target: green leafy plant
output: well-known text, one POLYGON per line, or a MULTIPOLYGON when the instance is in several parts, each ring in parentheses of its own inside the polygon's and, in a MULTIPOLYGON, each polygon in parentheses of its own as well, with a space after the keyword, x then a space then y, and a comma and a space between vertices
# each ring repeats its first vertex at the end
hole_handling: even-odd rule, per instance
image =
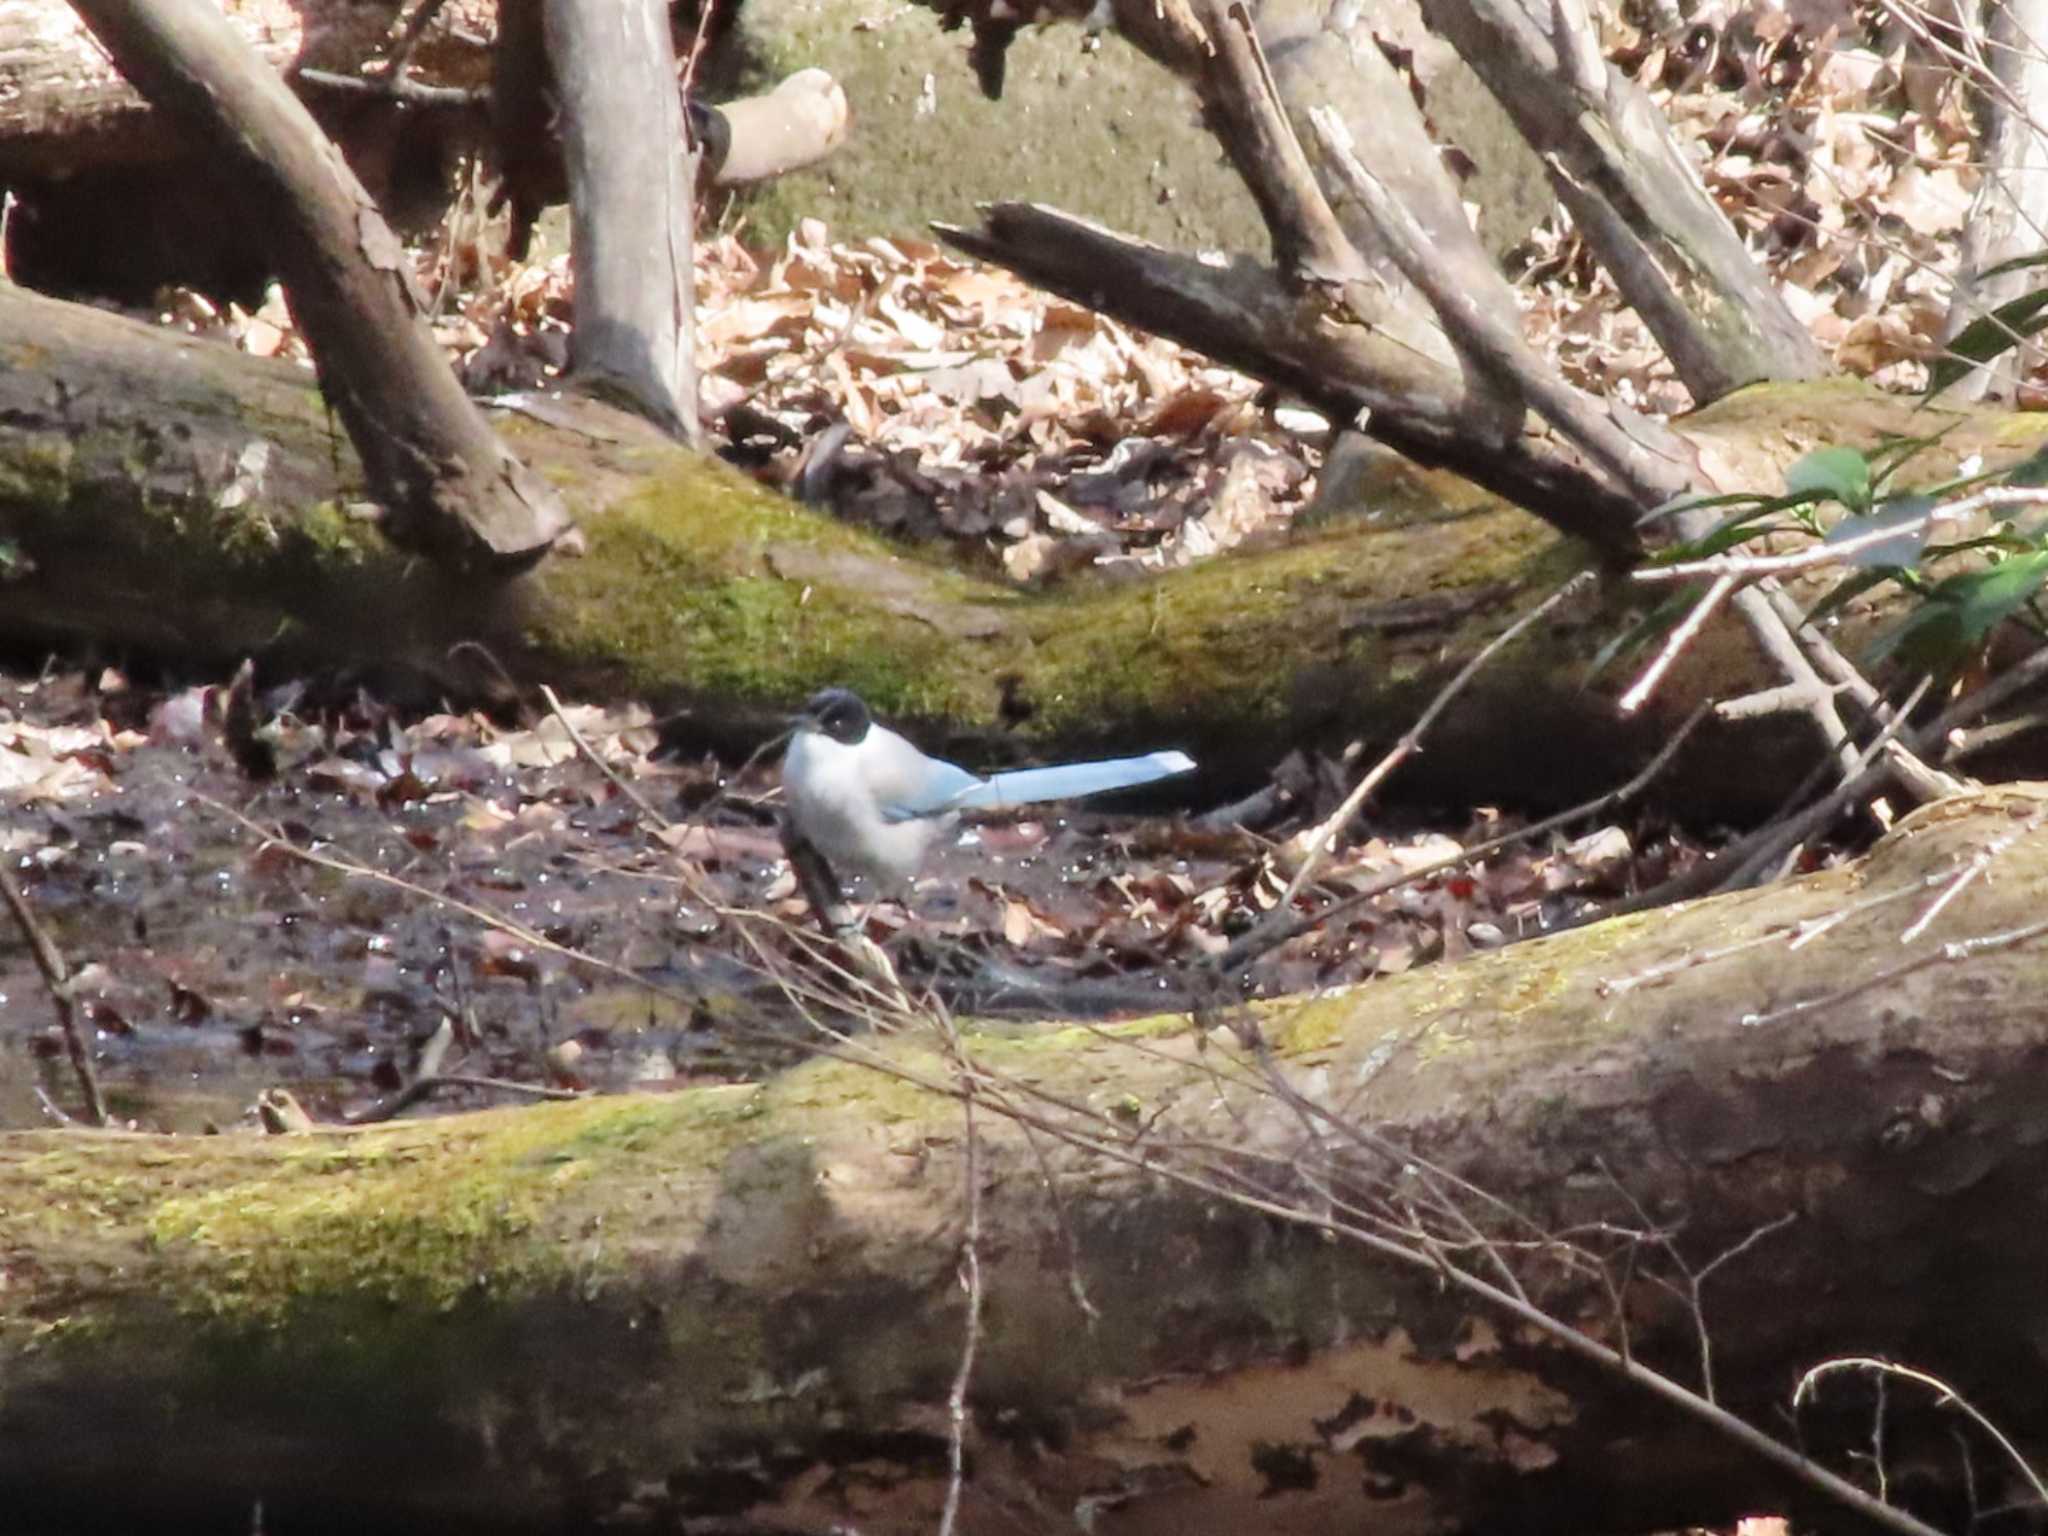
MULTIPOLYGON (((1966 376, 1975 367, 1990 362, 2020 344, 2048 324, 2048 289, 2036 289, 1998 306, 1966 327, 1946 344, 1945 353, 1931 365, 1923 398, 1930 399, 1966 376)), ((2048 265, 2048 252, 2038 252, 2005 261, 1980 274, 1979 282, 2008 273, 2048 265)))
MULTIPOLYGON (((1928 486, 1907 486, 1903 473, 1914 457, 1940 440, 1938 436, 1890 439, 1872 452, 1838 445, 1815 449, 1788 468, 1781 494, 1743 493, 1681 500, 1652 511, 1646 522, 1714 509, 1725 513, 1714 525, 1660 552, 1654 563, 1679 567, 1713 559, 1772 535, 1805 536, 1817 544, 1812 565, 1835 564, 1845 572, 1805 615, 1808 622, 1824 620, 1866 594, 1894 584, 1919 599, 1902 619, 1869 644, 1867 660, 1894 658, 1925 671, 1950 674, 1974 660, 1993 631, 2010 620, 2048 636, 2048 617, 2040 598, 2048 579, 2048 518, 2024 528, 2008 517, 1969 537, 1937 538, 1965 495, 1988 483, 2016 491, 2048 483, 2048 448, 1998 474, 1965 474, 1928 486)), ((1691 583, 1601 652, 1595 670, 1672 628, 1699 597, 1700 587, 1691 583)))

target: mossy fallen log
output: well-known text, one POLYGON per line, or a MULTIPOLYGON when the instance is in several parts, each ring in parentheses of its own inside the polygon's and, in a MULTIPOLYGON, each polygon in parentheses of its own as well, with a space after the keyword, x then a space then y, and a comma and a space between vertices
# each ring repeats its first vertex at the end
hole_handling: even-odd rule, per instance
MULTIPOLYGON (((1382 512, 1144 581, 1079 580, 1046 592, 1018 592, 774 496, 612 410, 573 400, 494 415, 506 437, 568 499, 588 546, 502 588, 456 581, 388 547, 362 512, 360 473, 309 372, 0 286, 0 643, 136 651, 223 670, 252 653, 277 666, 378 668, 443 689, 488 690, 496 676, 455 643, 482 640, 520 681, 547 681, 570 695, 638 695, 684 713, 685 731, 714 746, 752 747, 791 704, 825 682, 858 688, 886 715, 926 722, 931 742, 981 759, 1177 741, 1225 777, 1252 777, 1296 744, 1393 739, 1446 676, 1515 614, 1582 563, 1568 541, 1448 476, 1395 475, 1372 488, 1382 512)), ((1740 635, 1705 642, 1645 718, 1624 723, 1585 681, 1587 660, 1623 622, 1619 593, 1564 615, 1497 663, 1431 740, 1431 793, 1544 802, 1612 787, 1705 688, 1734 689, 1762 674, 1740 635)), ((1813 441, 1858 440, 1895 425, 1907 406, 1841 383, 1734 396, 1694 428, 1716 481, 1768 477, 1813 441)), ((1805 764, 1803 728, 1780 721, 1733 734, 1690 783, 1697 811, 1770 805, 1805 764)), ((1940 452, 2014 458, 2026 449, 2008 418, 1956 417, 1940 452)))
MULTIPOLYGON (((1912 816, 1864 862, 1786 886, 1609 924, 1256 1014, 1270 1059, 1249 1048, 1248 1016, 1211 1011, 1108 1028, 968 1033, 961 1058, 914 1030, 753 1085, 546 1105, 306 1136, 180 1138, 51 1130, 0 1136, 0 1504, 21 1529, 231 1529, 260 1501, 269 1529, 513 1532, 704 1520, 721 1530, 929 1530, 948 1487, 948 1399, 966 1333, 961 1264, 970 1140, 958 1090, 972 1063, 981 1317, 966 1412, 962 1531, 1238 1532, 1667 1529, 1799 1504, 1801 1496, 1689 1423, 1440 1281, 1366 1254, 1326 1229, 1361 1212, 1454 1234, 1441 1261, 1509 1272, 1581 1331, 1696 1384, 1706 1328, 1721 1403, 1777 1429, 1799 1370, 1834 1352, 1880 1353, 1942 1374, 2032 1452, 2048 1443, 2039 1371, 2048 1027, 2036 893, 2048 876, 2048 790, 2027 787, 1946 803, 1912 816), (1726 1254, 1690 1307, 1674 1254, 1696 1274, 1726 1254), (1605 1258, 1621 1310, 1592 1270, 1605 1258)), ((1938 1429, 1914 1446, 1915 1403, 1893 1388, 1887 1443, 1952 1490, 1996 1459, 1938 1429)), ((1809 1446, 1869 1446, 1867 1404, 1801 1424, 1809 1446)))

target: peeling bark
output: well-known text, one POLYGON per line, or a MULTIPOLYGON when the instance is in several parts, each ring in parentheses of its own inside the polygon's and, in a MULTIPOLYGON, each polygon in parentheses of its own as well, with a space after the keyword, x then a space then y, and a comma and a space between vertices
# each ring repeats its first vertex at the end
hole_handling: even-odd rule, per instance
MULTIPOLYGON (((2048 1398, 2038 1391, 2048 1030, 2037 892, 2048 872, 2048 789, 1995 790, 1912 816, 1860 866, 1260 1011, 1269 1069, 1230 1016, 967 1040, 978 1081, 985 1320, 972 1392, 962 1531, 1068 1530, 1091 1519, 1139 1533, 1667 1529, 1804 1504, 1798 1492, 1533 1332, 1314 1230, 1335 1191, 1393 1212, 1437 1199, 1431 1166, 1488 1192, 1460 1206, 1526 1286, 1580 1329, 1690 1382, 1700 1378, 1694 1316, 1645 1277, 1672 1273, 1657 1242, 1635 1253, 1625 1312, 1528 1236, 1659 1226, 1696 1270, 1755 1235, 1702 1289, 1722 1403, 1775 1428, 1798 1371, 1835 1351, 1880 1353, 1944 1375, 2036 1456, 2048 1441, 2048 1398), (1301 1119, 1265 1072, 1384 1145, 1407 1172, 1301 1119), (1906 930, 1990 846, 1987 877, 1963 880, 1924 936, 1906 930), (1222 1182, 1298 1210, 1308 1226, 1222 1199, 1222 1182), (1942 945, 2015 931, 2022 939, 1960 952, 1942 945)), ((945 1398, 960 1344, 963 1132, 953 1063, 915 1032, 750 1087, 607 1099, 283 1139, 10 1133, 0 1149, 0 1499, 44 1530, 101 1529, 121 1518, 225 1528, 260 1497, 269 1520, 298 1529, 553 1531, 617 1519, 724 1518, 730 1530, 925 1529, 945 1492, 945 1398)), ((1960 1485, 1951 1426, 1893 1390, 1888 1443, 1930 1491, 1960 1485)), ((1870 1405, 1849 1397, 1801 1425, 1816 1454, 1868 1447, 1870 1405)))

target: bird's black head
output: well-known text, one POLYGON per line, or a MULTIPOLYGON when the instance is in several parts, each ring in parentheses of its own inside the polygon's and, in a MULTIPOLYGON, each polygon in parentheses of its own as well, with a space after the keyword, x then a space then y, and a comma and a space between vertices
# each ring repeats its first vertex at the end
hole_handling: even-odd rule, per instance
POLYGON ((828 688, 815 693, 806 703, 798 718, 799 724, 806 724, 845 745, 857 745, 866 737, 872 723, 872 717, 866 705, 858 696, 843 688, 828 688))

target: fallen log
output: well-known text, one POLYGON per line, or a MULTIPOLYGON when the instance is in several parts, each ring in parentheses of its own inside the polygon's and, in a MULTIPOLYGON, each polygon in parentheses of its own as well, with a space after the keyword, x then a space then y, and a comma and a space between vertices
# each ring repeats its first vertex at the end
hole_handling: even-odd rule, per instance
MULTIPOLYGON (((2032 1454, 2048 1445, 2048 1397, 2038 1391, 2044 1181, 2041 881, 2048 878, 2048 789, 2023 786, 1944 803, 1909 818, 1866 860, 1794 884, 1616 922, 1324 997, 1118 1026, 864 1040, 765 1084, 548 1105, 305 1136, 183 1138, 53 1130, 0 1136, 0 1503, 36 1529, 226 1528, 258 1502, 274 1528, 534 1531, 700 1519, 722 1530, 930 1529, 949 1487, 949 1396, 966 1335, 961 1266, 971 1168, 979 1319, 966 1397, 959 1529, 1171 1532, 1666 1529, 1810 1502, 1810 1492, 1446 1280, 1464 1268, 1519 1286, 1578 1332, 1698 1387, 1708 1354, 1720 1404, 1782 1434, 1798 1373, 1834 1353, 1883 1354, 1941 1374, 2032 1454), (1344 1231, 1373 1214, 1438 1246, 1421 1271, 1365 1253, 1344 1231)), ((1886 1441, 1926 1486, 1999 1498, 1989 1443, 1922 1433, 1896 1387, 1886 1441)), ((1871 1444, 1866 1402, 1801 1426, 1811 1445, 1871 1444)))
MULTIPOLYGON (((1347 520, 1142 583, 1075 582, 1029 593, 977 578, 772 495, 601 405, 538 400, 492 418, 509 444, 562 493, 588 542, 581 558, 551 558, 526 579, 490 588, 443 578, 385 544, 350 449, 305 370, 9 287, 0 290, 0 644, 132 650, 226 673, 251 653, 279 667, 350 667, 472 695, 495 683, 452 645, 483 641, 518 680, 589 697, 638 696, 680 712, 691 744, 750 751, 796 701, 827 682, 854 687, 888 716, 922 722, 930 745, 995 767, 1008 758, 1154 745, 1167 733, 1215 771, 1203 793, 1247 786, 1296 745, 1392 742, 1451 671, 1585 558, 1539 522, 1446 475, 1410 474, 1371 493, 1410 514, 1347 520)), ((1571 803, 1623 781, 1698 698, 1775 680, 1743 640, 1710 633, 1639 720, 1617 719, 1607 694, 1585 687, 1587 659, 1628 620, 1593 599, 1545 626, 1466 694, 1431 736, 1428 794, 1529 804, 1571 803)), ((1744 392, 1683 426, 1719 482, 1770 486, 1784 463, 1819 442, 1874 439, 1906 422, 1913 404, 1837 382, 1744 392)), ((1781 718, 1701 736, 1670 783, 1696 816, 1766 813, 1812 760, 1803 725, 1781 718)), ((2006 463, 2030 446, 2012 417, 1956 413, 1938 452, 2006 463)))
MULTIPOLYGON (((61 0, 27 0, 0 10, 0 175, 10 182, 67 179, 110 166, 155 164, 191 146, 166 129, 95 42, 84 22, 61 0)), ((349 74, 387 52, 404 0, 376 0, 345 4, 301 4, 283 0, 235 0, 222 6, 225 17, 244 42, 281 73, 305 68, 349 74)), ((476 40, 495 34, 497 7, 491 0, 450 0, 437 8, 411 55, 411 62, 438 85, 481 86, 488 79, 489 57, 476 40)))

